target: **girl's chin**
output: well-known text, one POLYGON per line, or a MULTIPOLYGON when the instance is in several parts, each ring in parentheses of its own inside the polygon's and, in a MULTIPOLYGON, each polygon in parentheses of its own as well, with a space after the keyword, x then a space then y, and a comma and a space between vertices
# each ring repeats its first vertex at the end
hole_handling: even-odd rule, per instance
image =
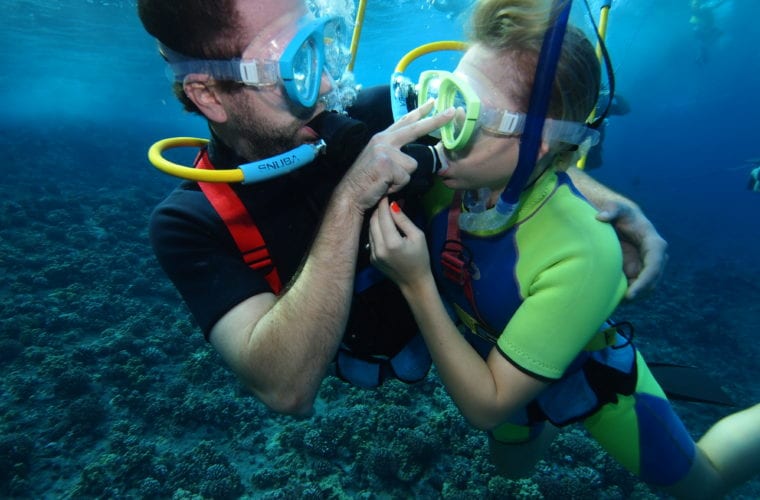
POLYGON ((461 180, 455 177, 441 176, 441 180, 444 185, 451 189, 455 189, 459 190, 466 189, 470 188, 464 184, 461 180))

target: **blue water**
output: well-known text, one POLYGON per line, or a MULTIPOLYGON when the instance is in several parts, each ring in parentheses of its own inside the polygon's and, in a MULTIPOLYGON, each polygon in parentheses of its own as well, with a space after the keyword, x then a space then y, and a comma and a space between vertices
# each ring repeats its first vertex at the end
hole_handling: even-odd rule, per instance
MULTIPOLYGON (((562 434, 533 476, 522 482, 501 481, 487 468, 483 435, 467 427, 433 376, 419 388, 390 383, 377 391, 358 391, 329 378, 321 391, 318 416, 304 421, 275 416, 245 394, 203 341, 181 301, 154 262, 144 229, 151 209, 176 183, 148 165, 145 152, 156 139, 178 135, 207 135, 204 122, 183 112, 171 93, 155 44, 141 29, 132 1, 83 1, 12 0, 5 3, 0 56, 0 93, 3 105, 0 139, 5 158, 0 185, 0 338, 0 497, 173 497, 325 498, 556 497, 640 498, 655 495, 608 459, 577 429, 562 434)), ((748 159, 760 157, 760 54, 757 50, 759 3, 755 0, 728 0, 714 11, 721 34, 701 62, 699 44, 689 24, 689 1, 621 0, 613 2, 608 38, 620 94, 632 105, 630 114, 611 118, 604 147, 604 166, 592 175, 638 202, 670 244, 668 273, 652 297, 623 307, 621 314, 635 321, 640 346, 650 359, 700 365, 742 405, 759 401, 757 335, 760 331, 760 223, 760 194, 747 191, 748 159)), ((370 0, 356 66, 356 80, 365 85, 385 83, 400 56, 420 43, 461 37, 463 1, 370 0)), ((730 410, 707 405, 676 404, 695 437, 730 410)), ((453 54, 437 54, 411 66, 411 75, 427 67, 453 68, 453 54)), ((736 492, 734 498, 760 498, 758 479, 736 492)), ((589 29, 578 0, 572 18, 589 29)))

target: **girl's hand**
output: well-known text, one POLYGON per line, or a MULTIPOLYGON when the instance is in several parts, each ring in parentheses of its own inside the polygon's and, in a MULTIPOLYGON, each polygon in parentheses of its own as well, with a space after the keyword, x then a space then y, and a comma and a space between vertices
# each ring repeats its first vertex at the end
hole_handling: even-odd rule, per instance
POLYGON ((432 273, 430 269, 428 250, 424 233, 403 213, 396 202, 390 203, 386 197, 380 201, 370 220, 370 230, 369 235, 371 255, 371 262, 383 272, 401 288, 413 286, 423 280, 432 279, 432 273))

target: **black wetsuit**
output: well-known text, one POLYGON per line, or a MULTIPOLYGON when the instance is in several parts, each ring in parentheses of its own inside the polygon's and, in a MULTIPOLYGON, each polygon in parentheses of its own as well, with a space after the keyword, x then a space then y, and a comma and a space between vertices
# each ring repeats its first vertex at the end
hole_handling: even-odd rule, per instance
MULTIPOLYGON (((207 339, 214 324, 235 306, 250 297, 271 291, 263 270, 257 271, 247 266, 224 223, 195 182, 184 181, 153 212, 150 225, 151 242, 161 265, 184 299, 207 339)), ((350 165, 349 161, 329 161, 329 156, 319 158, 313 163, 285 176, 245 186, 238 184, 233 187, 260 230, 284 286, 294 277, 309 250, 332 191, 350 165)), ((343 345, 359 356, 372 355, 392 356, 402 348, 418 331, 402 295, 390 281, 383 279, 355 298, 343 345)), ((349 115, 365 123, 368 128, 367 137, 387 127, 392 121, 387 87, 374 87, 361 92, 349 115)), ((212 139, 209 148, 209 158, 216 169, 234 168, 245 162, 218 140, 212 139)), ((368 253, 360 242, 359 270, 368 267, 368 253)))

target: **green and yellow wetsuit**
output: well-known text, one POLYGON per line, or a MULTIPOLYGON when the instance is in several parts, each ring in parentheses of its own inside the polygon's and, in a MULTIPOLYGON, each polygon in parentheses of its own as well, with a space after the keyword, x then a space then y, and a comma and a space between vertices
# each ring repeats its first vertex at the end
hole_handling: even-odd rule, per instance
POLYGON ((459 236, 470 259, 471 290, 445 278, 440 256, 449 234, 447 219, 454 193, 439 184, 425 201, 432 216, 428 233, 434 271, 444 296, 471 331, 468 338, 484 358, 493 347, 520 370, 551 385, 519 415, 493 431, 494 438, 508 442, 523 441, 536 434, 533 430, 547 420, 559 426, 582 421, 592 434, 619 462, 648 482, 661 485, 674 484, 689 471, 695 452, 695 445, 631 341, 618 333, 606 322, 626 292, 620 247, 612 227, 595 219, 596 210, 579 193, 567 175, 550 169, 522 194, 520 207, 510 226, 499 233, 470 233, 460 230, 459 236))

